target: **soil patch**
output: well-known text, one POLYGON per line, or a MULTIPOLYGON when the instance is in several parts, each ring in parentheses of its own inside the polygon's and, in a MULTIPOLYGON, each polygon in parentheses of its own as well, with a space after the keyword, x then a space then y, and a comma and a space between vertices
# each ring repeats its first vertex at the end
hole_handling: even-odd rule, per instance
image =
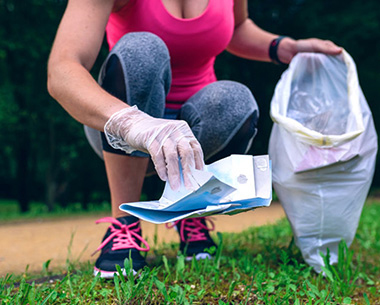
MULTIPOLYGON (((51 260, 49 268, 53 269, 64 265, 67 259, 85 261, 95 261, 97 255, 91 257, 91 253, 98 247, 109 224, 95 224, 96 219, 110 215, 93 215, 84 217, 77 217, 51 220, 47 219, 12 223, 0 224, 0 277, 9 273, 22 274, 28 265, 28 272, 41 272, 44 262, 51 260)), ((239 232, 253 226, 259 226, 273 223, 286 216, 279 202, 273 202, 270 207, 262 208, 232 216, 219 215, 211 217, 215 224, 215 230, 222 232, 239 232)), ((143 237, 150 243, 151 248, 154 247, 153 242, 155 234, 157 233, 157 245, 164 243, 179 242, 179 237, 174 229, 167 230, 165 225, 157 225, 146 222, 142 222, 143 237)))

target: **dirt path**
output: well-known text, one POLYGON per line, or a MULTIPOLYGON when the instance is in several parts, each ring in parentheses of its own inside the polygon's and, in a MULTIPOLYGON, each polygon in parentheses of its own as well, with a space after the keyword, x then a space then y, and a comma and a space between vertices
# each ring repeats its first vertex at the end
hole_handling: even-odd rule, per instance
MULTIPOLYGON (((95 220, 108 215, 97 215, 99 216, 77 217, 68 219, 40 220, 30 221, 23 223, 9 223, 0 225, 0 276, 10 273, 20 274, 24 272, 28 264, 30 273, 41 271, 44 262, 51 260, 50 268, 63 266, 69 255, 69 245, 72 238, 70 259, 76 260, 79 256, 81 261, 94 261, 97 255, 91 258, 91 253, 98 247, 108 224, 95 225, 95 220)), ((222 232, 239 232, 251 226, 258 226, 273 223, 286 215, 279 203, 273 203, 269 208, 262 208, 232 216, 214 216, 215 230, 222 232)), ((163 225, 158 225, 142 222, 143 237, 153 246, 153 238, 157 230, 158 243, 178 241, 178 236, 174 229, 169 230, 163 225)))

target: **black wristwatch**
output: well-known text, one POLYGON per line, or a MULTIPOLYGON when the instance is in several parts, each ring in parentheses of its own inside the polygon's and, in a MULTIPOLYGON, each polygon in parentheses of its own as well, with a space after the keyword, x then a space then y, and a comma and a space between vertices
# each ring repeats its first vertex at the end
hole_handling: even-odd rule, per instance
POLYGON ((280 60, 277 53, 279 44, 282 39, 287 37, 289 36, 279 36, 271 41, 269 48, 269 57, 272 61, 273 62, 280 65, 288 65, 280 60))

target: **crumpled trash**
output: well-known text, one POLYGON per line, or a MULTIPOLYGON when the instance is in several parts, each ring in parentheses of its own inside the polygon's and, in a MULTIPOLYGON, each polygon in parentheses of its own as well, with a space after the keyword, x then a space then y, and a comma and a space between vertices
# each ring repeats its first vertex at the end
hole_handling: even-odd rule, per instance
POLYGON ((205 166, 203 171, 193 169, 193 189, 191 190, 185 188, 182 181, 181 188, 177 191, 173 191, 167 182, 160 200, 129 203, 125 203, 120 206, 120 210, 124 211, 141 219, 157 224, 170 222, 185 218, 224 214, 231 215, 257 208, 270 205, 272 198, 271 164, 268 155, 261 156, 243 155, 232 155, 205 166))

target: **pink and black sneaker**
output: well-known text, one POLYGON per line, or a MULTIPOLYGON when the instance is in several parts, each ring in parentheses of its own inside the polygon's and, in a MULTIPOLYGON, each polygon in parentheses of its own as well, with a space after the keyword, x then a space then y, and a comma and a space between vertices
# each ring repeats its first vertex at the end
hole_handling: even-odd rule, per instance
POLYGON ((124 261, 127 258, 131 258, 133 267, 133 273, 136 274, 138 270, 142 269, 146 264, 145 260, 141 254, 140 251, 148 252, 150 248, 147 242, 142 238, 141 233, 140 223, 139 219, 133 216, 127 216, 118 218, 107 217, 97 220, 96 223, 110 222, 112 224, 108 229, 103 239, 101 244, 94 253, 101 250, 100 255, 97 260, 94 267, 94 275, 100 274, 101 278, 113 278, 115 273, 117 273, 116 265, 119 265, 125 276, 124 261), (142 243, 145 247, 141 247, 142 243))
MULTIPOLYGON (((186 260, 191 260, 194 255, 197 260, 204 259, 209 259, 213 257, 208 251, 213 247, 217 248, 217 246, 210 236, 209 232, 214 230, 214 224, 209 218, 203 217, 196 218, 192 218, 180 220, 175 222, 171 225, 166 227, 171 228, 175 226, 180 236, 180 251, 186 256, 186 260), (206 221, 210 222, 211 228, 208 228, 206 221)), ((216 251, 212 252, 215 253, 216 251)))

